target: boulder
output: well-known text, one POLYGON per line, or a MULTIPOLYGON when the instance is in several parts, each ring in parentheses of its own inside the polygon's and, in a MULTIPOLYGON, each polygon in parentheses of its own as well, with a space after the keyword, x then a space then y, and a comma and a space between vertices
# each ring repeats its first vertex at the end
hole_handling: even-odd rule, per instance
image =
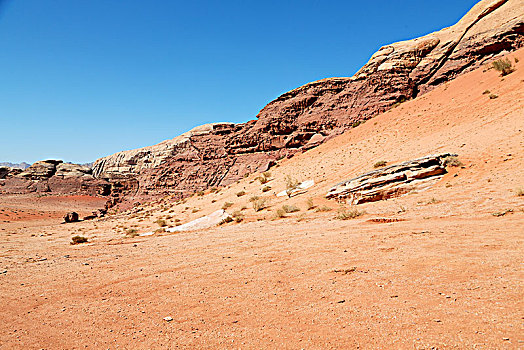
POLYGON ((64 216, 64 220, 66 223, 70 223, 79 221, 79 217, 78 213, 74 212, 69 212, 64 216))
POLYGON ((352 204, 357 204, 387 199, 405 194, 416 189, 426 188, 440 179, 447 172, 445 162, 446 157, 457 156, 445 152, 444 154, 432 155, 398 164, 389 166, 365 173, 349 180, 340 183, 332 187, 325 196, 329 199, 335 199, 340 202, 352 204))
POLYGON ((11 169, 12 168, 6 167, 0 167, 0 179, 5 179, 9 173, 11 169))

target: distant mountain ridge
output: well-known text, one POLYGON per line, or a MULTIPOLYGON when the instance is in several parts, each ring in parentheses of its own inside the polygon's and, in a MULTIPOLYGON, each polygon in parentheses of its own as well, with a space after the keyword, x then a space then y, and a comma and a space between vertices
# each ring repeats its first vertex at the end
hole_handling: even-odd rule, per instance
POLYGON ((31 164, 25 163, 27 162, 16 163, 4 162, 0 162, 0 167, 6 167, 23 169, 27 169, 31 164))

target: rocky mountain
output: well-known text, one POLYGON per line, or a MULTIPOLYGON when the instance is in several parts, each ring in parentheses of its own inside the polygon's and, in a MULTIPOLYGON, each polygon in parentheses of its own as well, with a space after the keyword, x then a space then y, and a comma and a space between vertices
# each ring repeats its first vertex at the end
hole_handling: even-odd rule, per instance
MULTIPOLYGON (((80 174, 75 170, 76 178, 88 176, 111 184, 112 204, 125 199, 134 200, 170 194, 182 196, 214 186, 228 185, 250 173, 265 171, 280 159, 309 149, 403 102, 425 93, 465 72, 472 70, 524 45, 524 3, 519 0, 481 0, 457 24, 423 37, 384 46, 352 77, 328 78, 310 83, 283 94, 263 108, 254 120, 242 124, 218 123, 200 126, 172 139, 144 148, 120 152, 97 160, 93 165, 92 175, 80 174)), ((16 177, 36 182, 42 176, 36 168, 30 176, 21 174, 16 177)), ((51 178, 62 179, 61 172, 55 169, 51 178)), ((46 173, 47 165, 43 165, 42 174, 46 173)))
POLYGON ((110 193, 111 186, 106 180, 100 179, 96 179, 92 174, 92 169, 83 165, 68 163, 64 163, 60 160, 45 160, 36 162, 24 170, 16 168, 4 167, 0 167, 0 192, 7 193, 51 192, 61 194, 79 193, 93 195, 100 195, 104 196, 110 193))
POLYGON ((520 48, 524 43, 524 4, 518 0, 484 0, 475 5, 457 24, 420 38, 383 46, 354 76, 346 78, 329 78, 307 84, 282 95, 263 108, 254 120, 241 124, 223 123, 200 126, 184 134, 156 145, 135 150, 121 152, 97 160, 93 167, 93 173, 96 177, 119 183, 133 192, 136 197, 169 194, 183 195, 213 186, 226 185, 242 178, 245 174, 267 170, 277 160, 311 148, 402 102, 416 97, 507 52, 520 48))
POLYGON ((5 167, 21 169, 25 169, 29 167, 31 165, 25 162, 17 163, 4 162, 0 162, 0 167, 5 167))

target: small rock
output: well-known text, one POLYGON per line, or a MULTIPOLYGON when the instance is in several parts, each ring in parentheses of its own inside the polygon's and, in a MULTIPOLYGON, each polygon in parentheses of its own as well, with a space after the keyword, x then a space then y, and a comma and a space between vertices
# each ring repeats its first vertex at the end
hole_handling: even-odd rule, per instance
POLYGON ((4 271, 0 271, 0 274, 6 274, 7 272, 7 270, 2 270, 4 271))
POLYGON ((164 317, 163 320, 165 320, 166 322, 170 322, 174 319, 172 317, 168 316, 166 317, 164 317))
POLYGON ((505 341, 509 341, 510 339, 506 337, 503 337, 502 340, 505 341))
POLYGON ((77 222, 79 218, 79 217, 78 213, 74 212, 69 212, 64 216, 64 220, 66 223, 77 222))

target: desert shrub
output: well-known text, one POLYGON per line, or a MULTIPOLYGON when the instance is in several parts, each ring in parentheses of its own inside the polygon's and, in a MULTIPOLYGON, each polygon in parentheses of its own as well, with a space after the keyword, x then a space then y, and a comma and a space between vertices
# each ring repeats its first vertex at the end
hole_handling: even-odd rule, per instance
POLYGON ((262 192, 269 192, 267 191, 271 190, 271 186, 266 186, 268 185, 264 186, 262 189, 262 192))
POLYGON ((490 90, 485 90, 483 93, 483 95, 490 94, 491 93, 490 90))
POLYGON ((232 222, 233 220, 234 219, 230 216, 228 216, 226 217, 219 222, 218 225, 221 225, 232 222))
POLYGON ((432 199, 426 202, 426 204, 435 204, 440 202, 441 201, 435 198, 434 196, 432 199))
POLYGON ((351 126, 354 128, 360 125, 361 123, 362 125, 362 121, 355 121, 357 122, 353 122, 351 126))
POLYGON ((289 198, 290 197, 291 197, 292 192, 299 186, 300 183, 301 182, 289 175, 285 177, 286 188, 286 192, 289 198))
POLYGON ((497 60, 492 63, 492 67, 496 70, 501 73, 502 76, 508 75, 514 71, 514 69, 511 62, 508 58, 502 58, 498 60, 497 60))
POLYGON ((198 212, 200 210, 197 208, 193 208, 191 212, 194 213, 198 212))
POLYGON ((246 194, 246 192, 242 190, 242 191, 237 192, 236 195, 238 197, 240 197, 246 194))
POLYGON ((443 165, 447 167, 447 166, 454 167, 458 167, 463 165, 463 163, 455 156, 448 156, 443 159, 443 165))
POLYGON ((264 172, 257 178, 261 184, 264 184, 270 181, 271 173, 269 172, 264 172))
POLYGON ((255 211, 256 212, 263 210, 267 205, 267 199, 265 198, 258 198, 258 199, 252 202, 253 208, 255 211))
POLYGON ((232 213, 232 216, 237 223, 241 222, 242 220, 243 222, 244 216, 240 211, 236 211, 232 213))
POLYGON ((281 209, 277 209, 275 213, 275 218, 284 218, 285 216, 285 212, 286 214, 285 210, 281 209))
POLYGON ((160 227, 164 227, 168 225, 167 224, 166 221, 162 219, 159 219, 154 222, 160 226, 160 227))
POLYGON ((74 245, 88 242, 88 240, 87 238, 83 236, 77 236, 79 235, 72 237, 72 241, 71 244, 74 245))
POLYGON ((323 206, 318 208, 314 211, 319 212, 327 212, 332 210, 332 208, 327 206, 323 206))
POLYGON ((336 216, 335 217, 336 219, 343 220, 353 219, 363 215, 365 213, 364 211, 360 211, 357 209, 348 210, 348 209, 344 207, 340 207, 338 211, 336 216))
POLYGON ((204 191, 198 191, 195 193, 199 196, 203 196, 204 195, 204 191))
POLYGON ((307 210, 311 210, 315 208, 315 206, 313 202, 313 200, 314 199, 310 198, 306 201, 306 204, 307 210))
POLYGON ((490 99, 494 99, 498 98, 498 95, 494 94, 490 94, 489 97, 490 99))
POLYGON ((219 192, 219 189, 215 187, 211 187, 213 188, 210 188, 210 193, 215 193, 219 192))
POLYGON ((294 189, 298 186, 300 182, 296 179, 289 175, 285 177, 286 188, 289 189, 294 189))
POLYGON ((524 196, 524 189, 521 188, 517 188, 515 191, 516 195, 519 197, 520 197, 524 196))
POLYGON ((162 228, 157 228, 159 229, 155 230, 155 233, 162 233, 166 232, 165 229, 166 228, 160 227, 162 228))
POLYGON ((131 237, 135 237, 139 235, 137 230, 135 229, 127 229, 126 232, 126 236, 131 237))
POLYGON ((255 195, 256 196, 252 196, 249 200, 250 202, 254 202, 258 200, 260 197, 259 197, 255 195))
POLYGON ((300 211, 300 210, 297 206, 293 205, 283 205, 281 209, 285 211, 285 213, 290 213, 300 211))
POLYGON ((225 210, 231 207, 232 205, 233 207, 233 203, 231 202, 225 202, 222 207, 223 210, 225 210))
POLYGON ((383 161, 377 161, 374 165, 374 166, 372 167, 377 168, 383 167, 387 165, 387 162, 382 160, 383 161))

